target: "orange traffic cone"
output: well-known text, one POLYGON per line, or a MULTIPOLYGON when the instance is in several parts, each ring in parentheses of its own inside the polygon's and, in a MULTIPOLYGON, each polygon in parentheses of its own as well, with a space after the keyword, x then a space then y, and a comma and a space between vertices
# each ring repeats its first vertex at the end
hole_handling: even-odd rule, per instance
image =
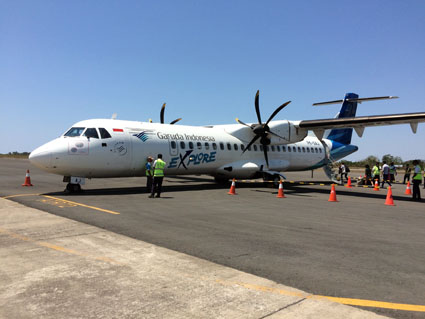
POLYGON ((335 185, 333 184, 332 183, 330 196, 328 201, 333 202, 338 202, 337 198, 336 197, 335 185))
POLYGON ((388 205, 395 206, 394 203, 392 193, 391 186, 388 186, 388 189, 386 199, 385 205, 388 205))
POLYGON ((230 195, 237 195, 235 191, 235 178, 233 178, 232 183, 230 189, 228 193, 230 195))
POLYGON ((29 170, 27 170, 24 184, 21 185, 24 186, 34 186, 31 183, 30 174, 29 170))
POLYGON ((411 187, 410 182, 411 181, 408 181, 405 193, 407 195, 412 195, 411 187))
POLYGON ((378 181, 376 178, 374 188, 373 190, 375 191, 379 191, 380 190, 378 181))
POLYGON ((284 194, 283 185, 282 180, 280 180, 279 184, 278 195, 277 193, 277 198, 285 198, 286 196, 284 194))
POLYGON ((351 177, 348 177, 347 185, 344 187, 351 188, 352 188, 351 177))

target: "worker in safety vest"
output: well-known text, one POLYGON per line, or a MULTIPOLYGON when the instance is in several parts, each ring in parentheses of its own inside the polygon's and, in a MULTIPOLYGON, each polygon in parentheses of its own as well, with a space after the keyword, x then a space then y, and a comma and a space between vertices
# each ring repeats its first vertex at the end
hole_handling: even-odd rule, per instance
POLYGON ((155 192, 157 193, 156 197, 159 198, 161 193, 162 188, 162 184, 164 176, 164 171, 166 164, 167 163, 162 160, 162 154, 158 154, 157 157, 159 157, 155 161, 153 165, 154 175, 153 181, 150 198, 154 197, 155 192))
POLYGON ((378 179, 378 185, 380 182, 380 171, 379 164, 377 161, 374 167, 373 165, 372 172, 372 179, 374 183, 376 179, 377 181, 378 179))
POLYGON ((146 189, 147 189, 146 192, 150 193, 152 189, 153 179, 153 171, 152 167, 153 157, 149 156, 147 157, 147 161, 145 165, 145 171, 147 180, 146 189))
POLYGON ((422 180, 422 176, 421 174, 422 170, 420 166, 419 167, 419 162, 416 160, 413 161, 414 168, 413 177, 412 176, 413 188, 413 198, 411 199, 421 201, 420 187, 418 186, 421 184, 422 180))

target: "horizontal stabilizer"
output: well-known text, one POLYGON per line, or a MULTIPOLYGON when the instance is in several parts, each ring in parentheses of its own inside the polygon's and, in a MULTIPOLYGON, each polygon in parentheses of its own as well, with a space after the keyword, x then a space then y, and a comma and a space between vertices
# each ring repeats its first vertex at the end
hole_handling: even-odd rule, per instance
POLYGON ((332 104, 339 104, 345 102, 343 101, 352 102, 356 102, 360 103, 368 101, 383 100, 388 99, 392 99, 399 98, 396 96, 381 96, 383 97, 379 97, 359 98, 350 98, 342 100, 337 100, 324 102, 314 103, 313 106, 327 105, 332 104))

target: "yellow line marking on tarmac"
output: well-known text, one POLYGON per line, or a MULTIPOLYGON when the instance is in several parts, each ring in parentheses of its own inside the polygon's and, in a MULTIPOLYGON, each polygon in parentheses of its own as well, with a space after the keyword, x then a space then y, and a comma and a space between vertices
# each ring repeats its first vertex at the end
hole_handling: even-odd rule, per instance
POLYGON ((30 196, 38 196, 42 194, 18 194, 16 195, 12 195, 1 197, 1 198, 5 199, 17 197, 30 196))
POLYGON ((62 252, 78 256, 91 258, 92 259, 101 261, 113 264, 124 265, 124 263, 120 262, 108 257, 102 256, 94 256, 90 254, 59 246, 45 242, 41 242, 25 236, 15 233, 5 229, 0 228, 0 232, 5 234, 12 238, 18 239, 24 241, 30 242, 36 245, 62 252))
POLYGON ((11 195, 3 197, 1 198, 6 199, 15 197, 32 196, 42 196, 53 200, 55 201, 49 202, 42 200, 43 202, 54 205, 61 208, 68 207, 72 207, 79 206, 108 213, 111 214, 118 215, 121 213, 93 206, 86 205, 81 203, 71 201, 55 197, 47 195, 39 194, 19 194, 15 195, 11 195), (66 206, 64 205, 67 204, 66 206))
POLYGON ((97 207, 93 206, 86 205, 81 203, 71 201, 55 197, 47 195, 40 195, 47 198, 53 199, 57 201, 61 201, 68 204, 79 206, 96 210, 108 213, 111 214, 118 215, 121 213, 113 211, 97 207))
POLYGON ((325 299, 342 304, 354 306, 370 307, 379 308, 384 308, 388 309, 408 311, 425 312, 425 305, 404 304, 387 302, 370 300, 360 299, 344 298, 327 296, 317 295, 312 295, 299 292, 257 285, 245 283, 235 282, 228 282, 223 280, 217 279, 216 282, 225 285, 237 285, 249 289, 258 291, 269 292, 277 294, 292 296, 309 299, 317 300, 321 300, 325 299))

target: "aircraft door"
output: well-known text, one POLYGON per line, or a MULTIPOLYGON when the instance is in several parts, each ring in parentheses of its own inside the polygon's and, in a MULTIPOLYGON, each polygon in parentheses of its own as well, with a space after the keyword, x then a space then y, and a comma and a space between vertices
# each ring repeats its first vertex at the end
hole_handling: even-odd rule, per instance
POLYGON ((178 154, 178 144, 177 142, 173 140, 169 140, 169 145, 170 155, 173 156, 177 156, 178 154))

